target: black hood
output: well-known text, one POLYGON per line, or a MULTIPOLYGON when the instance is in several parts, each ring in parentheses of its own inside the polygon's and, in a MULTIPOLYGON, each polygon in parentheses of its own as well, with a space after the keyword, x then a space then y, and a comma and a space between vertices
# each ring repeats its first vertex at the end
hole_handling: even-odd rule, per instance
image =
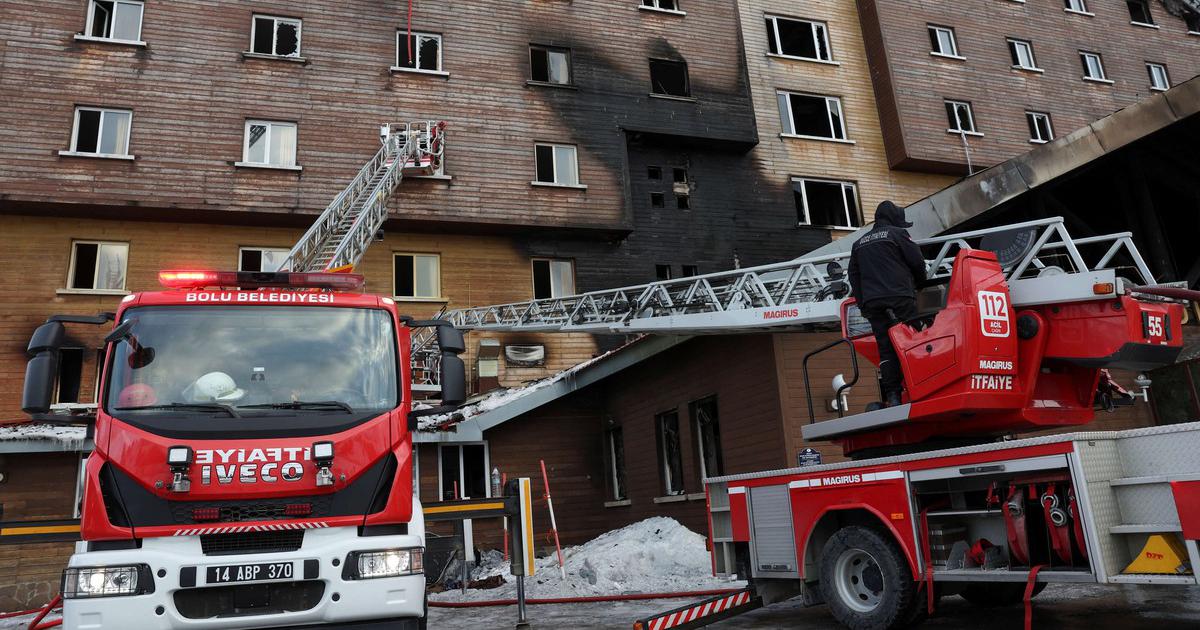
POLYGON ((891 201, 885 200, 878 205, 874 219, 876 224, 886 226, 904 227, 905 228, 910 227, 914 224, 905 220, 905 210, 891 201))

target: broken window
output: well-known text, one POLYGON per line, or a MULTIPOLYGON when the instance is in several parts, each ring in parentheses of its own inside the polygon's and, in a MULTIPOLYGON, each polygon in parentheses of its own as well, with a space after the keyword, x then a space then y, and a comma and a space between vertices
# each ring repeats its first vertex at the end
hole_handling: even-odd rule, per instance
POLYGON ((778 102, 784 135, 843 140, 846 136, 840 98, 834 97, 790 93, 780 91, 778 95, 778 102))
POLYGON ((690 97, 690 87, 686 62, 657 59, 649 59, 652 94, 680 97, 690 97))
POLYGON ((1099 81, 1107 81, 1101 57, 1098 53, 1080 52, 1084 73, 1084 78, 1099 81))
POLYGON ((658 461, 663 492, 667 496, 684 494, 681 446, 678 412, 673 410, 656 415, 658 461))
POLYGON ((657 280, 663 281, 664 280, 670 280, 672 277, 671 266, 666 264, 656 264, 655 266, 656 276, 657 280))
POLYGON ((88 11, 86 34, 90 37, 120 41, 140 42, 142 19, 144 7, 142 2, 129 0, 91 0, 88 11))
POLYGON ((80 348, 62 348, 59 352, 59 360, 54 403, 79 403, 82 378, 84 350, 80 348))
POLYGON ((972 108, 970 103, 957 101, 945 100, 945 106, 949 123, 948 131, 955 133, 977 133, 972 108))
POLYGON ((72 255, 69 270, 68 285, 70 289, 90 291, 123 291, 125 287, 128 250, 128 244, 123 243, 88 241, 75 241, 72 245, 72 255))
POLYGON ((251 51, 258 54, 277 56, 296 57, 300 55, 301 20, 289 18, 254 15, 251 37, 251 51))
POLYGON ((831 56, 827 28, 825 23, 772 16, 765 16, 770 54, 812 60, 831 61, 831 56))
POLYGON ((76 107, 71 151, 78 153, 112 156, 128 156, 128 150, 132 111, 84 107, 76 107))
POLYGON ((928 30, 933 54, 944 56, 958 57, 959 56, 954 32, 952 28, 932 25, 928 25, 928 30))
POLYGON ((673 181, 676 183, 687 183, 688 180, 687 175, 687 168, 673 168, 673 181))
POLYGON ((401 69, 436 72, 442 71, 442 36, 438 34, 412 32, 411 38, 407 36, 407 31, 397 31, 396 69, 401 69))
POLYGON ((724 474, 718 415, 717 400, 715 396, 691 404, 690 408, 693 424, 695 428, 699 455, 701 479, 720 476, 724 474))
POLYGON ((251 120, 246 122, 245 133, 243 163, 290 167, 296 165, 296 147, 297 127, 295 123, 251 120))
POLYGON ((453 500, 490 497, 489 467, 487 443, 477 444, 439 445, 440 472, 439 477, 439 495, 442 500, 453 500))
POLYGON ((1086 13, 1088 12, 1085 0, 1065 0, 1065 9, 1072 12, 1081 13, 1086 13))
POLYGON ((661 167, 657 166, 647 166, 647 175, 648 179, 653 180, 662 180, 662 171, 661 167))
POLYGON ((607 462, 609 471, 610 496, 611 500, 620 501, 627 499, 623 434, 623 430, 619 425, 606 430, 606 444, 608 452, 607 462))
POLYGON ((793 188, 799 225, 808 226, 847 229, 861 227, 862 221, 857 195, 856 185, 852 182, 803 178, 793 178, 793 188))
POLYGON ((1030 141, 1038 144, 1048 142, 1054 138, 1049 114, 1040 112, 1034 112, 1030 111, 1026 112, 1027 122, 1030 133, 1030 141))
POLYGON ((664 11, 680 12, 678 0, 641 0, 641 6, 646 8, 664 11))
POLYGON ((1195 12, 1185 9, 1184 18, 1189 33, 1194 34, 1200 34, 1200 13, 1195 12))
POLYGON ((659 192, 650 193, 650 200, 652 208, 665 208, 665 197, 664 193, 659 192))
POLYGON ((534 259, 532 263, 533 269, 533 279, 534 299, 558 298, 575 294, 574 264, 572 260, 550 259, 534 259))
POLYGON ((1037 68, 1031 43, 1027 41, 1009 38, 1007 41, 1013 66, 1021 69, 1036 70, 1037 68))
POLYGON ((1148 0, 1128 0, 1126 2, 1132 22, 1138 24, 1153 25, 1154 23, 1148 0))
POLYGON ((239 271, 266 272, 273 272, 278 271, 290 253, 290 249, 280 248, 251 248, 247 247, 239 249, 239 271))
POLYGON ((535 82, 563 85, 570 85, 572 81, 570 69, 570 54, 568 49, 554 48, 539 46, 530 46, 531 68, 531 80, 535 82))
POLYGON ((440 256, 436 254, 394 254, 394 296, 398 298, 426 298, 435 299, 440 298, 440 256))
POLYGON ((690 195, 685 193, 676 193, 676 208, 678 209, 685 210, 690 209, 690 195))
POLYGON ((682 265, 682 277, 690 277, 694 276, 699 275, 698 269, 698 265, 682 265))
POLYGON ((535 183, 552 184, 567 186, 579 186, 578 166, 576 155, 576 147, 569 145, 543 144, 535 144, 535 183))
POLYGON ((1170 83, 1166 66, 1158 63, 1148 63, 1146 64, 1150 79, 1151 89, 1158 91, 1164 91, 1170 88, 1170 83))

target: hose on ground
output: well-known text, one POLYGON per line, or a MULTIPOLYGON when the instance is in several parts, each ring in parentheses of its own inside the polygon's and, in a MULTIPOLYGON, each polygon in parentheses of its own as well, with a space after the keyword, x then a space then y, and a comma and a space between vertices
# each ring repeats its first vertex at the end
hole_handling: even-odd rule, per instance
MULTIPOLYGON (((530 605, 547 604, 566 604, 663 599, 710 596, 728 594, 742 591, 744 588, 717 589, 666 593, 646 593, 594 596, 585 596, 554 598, 527 598, 526 603, 530 605)), ((508 606, 517 604, 517 599, 502 599, 498 600, 466 601, 443 601, 429 600, 428 605, 432 608, 462 608, 508 606)))

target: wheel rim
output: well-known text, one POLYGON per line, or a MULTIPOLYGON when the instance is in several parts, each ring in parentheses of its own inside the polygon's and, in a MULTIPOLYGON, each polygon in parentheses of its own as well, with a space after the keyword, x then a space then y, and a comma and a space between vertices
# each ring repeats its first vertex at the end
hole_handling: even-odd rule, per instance
POLYGON ((866 551, 859 549, 848 549, 839 556, 835 565, 834 577, 839 597, 848 607, 857 612, 868 613, 878 607, 884 593, 883 576, 877 561, 866 551))

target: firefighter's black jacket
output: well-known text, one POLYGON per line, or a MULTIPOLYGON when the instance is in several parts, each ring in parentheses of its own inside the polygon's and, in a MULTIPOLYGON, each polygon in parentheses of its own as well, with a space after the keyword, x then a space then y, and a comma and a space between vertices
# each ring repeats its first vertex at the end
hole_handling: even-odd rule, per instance
POLYGON ((916 288, 926 279, 925 262, 919 249, 904 228, 912 225, 905 220, 904 210, 890 201, 883 201, 876 211, 874 227, 853 244, 848 270, 853 296, 860 305, 882 298, 915 297, 916 288))

